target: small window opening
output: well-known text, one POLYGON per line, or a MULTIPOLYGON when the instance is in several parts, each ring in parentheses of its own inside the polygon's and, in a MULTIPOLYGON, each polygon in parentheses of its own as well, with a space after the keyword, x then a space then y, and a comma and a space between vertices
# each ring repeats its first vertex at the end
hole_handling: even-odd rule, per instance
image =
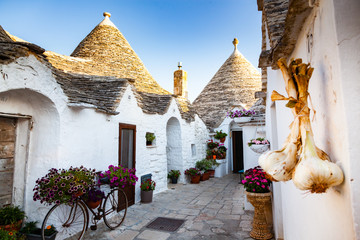
POLYGON ((156 138, 154 133, 148 132, 147 132, 145 136, 146 140, 146 146, 155 146, 155 140, 156 138))
POLYGON ((192 157, 195 157, 196 155, 196 148, 195 144, 191 144, 191 147, 192 157))

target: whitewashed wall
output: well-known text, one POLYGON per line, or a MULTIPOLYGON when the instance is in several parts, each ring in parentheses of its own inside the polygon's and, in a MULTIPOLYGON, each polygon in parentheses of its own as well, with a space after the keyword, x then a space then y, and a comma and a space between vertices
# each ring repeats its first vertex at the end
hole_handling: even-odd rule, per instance
MULTIPOLYGON (((25 184, 13 183, 25 188, 24 201, 24 208, 30 220, 36 220, 41 221, 49 208, 32 200, 34 186, 36 179, 45 175, 50 168, 66 168, 83 165, 98 170, 106 170, 109 164, 118 164, 119 123, 135 124, 137 128, 136 139, 136 168, 138 177, 150 173, 157 184, 155 193, 167 190, 167 158, 166 151, 167 139, 166 126, 170 118, 175 118, 180 122, 181 136, 181 150, 183 162, 183 169, 179 169, 182 173, 187 167, 194 166, 195 162, 205 157, 205 142, 209 135, 205 125, 197 116, 194 122, 188 123, 182 119, 176 103, 173 99, 168 110, 164 115, 144 114, 138 105, 130 87, 126 90, 117 110, 121 113, 115 116, 107 115, 88 108, 68 108, 67 99, 53 77, 50 70, 43 65, 32 55, 28 57, 20 58, 14 63, 0 66, 1 72, 7 75, 0 75, 0 112, 16 114, 23 114, 32 116, 33 127, 29 132, 29 153, 26 162, 19 162, 15 157, 16 165, 24 163, 25 171, 16 166, 16 174, 21 174, 21 170, 25 172, 25 184), (145 132, 153 132, 156 137, 156 145, 152 147, 146 147, 145 132), (196 155, 192 155, 191 144, 195 144, 196 150, 196 155)), ((136 186, 136 202, 140 200, 140 182, 136 186)))
MULTIPOLYGON (((359 183, 359 162, 359 148, 355 146, 353 140, 359 129, 359 101, 356 101, 358 92, 360 88, 358 79, 359 73, 359 20, 358 16, 359 2, 350 0, 346 1, 333 1, 321 0, 313 15, 309 17, 298 39, 292 58, 301 58, 306 62, 310 62, 315 69, 310 82, 309 90, 316 113, 316 118, 312 123, 316 144, 328 153, 332 160, 341 167, 345 175, 345 182, 338 187, 329 189, 325 194, 310 194, 296 189, 292 182, 274 184, 274 198, 275 202, 274 217, 274 224, 283 224, 283 228, 275 226, 276 235, 287 240, 320 239, 320 240, 355 239, 359 237, 359 183), (313 45, 311 49, 307 48, 308 44, 307 35, 313 33, 313 45), (343 16, 347 20, 340 20, 343 16), (354 231, 356 227, 357 237, 354 231), (335 22, 334 13, 337 18, 335 22)), ((280 146, 289 132, 288 126, 292 120, 290 110, 285 107, 285 103, 276 103, 276 107, 271 110, 276 111, 276 122, 272 122, 275 118, 270 116, 271 108, 271 102, 267 103, 267 131, 272 133, 272 137, 277 139, 280 146), (274 129, 278 129, 275 134, 274 129)), ((280 71, 273 72, 269 68, 268 85, 268 95, 274 90, 284 93, 284 84, 280 71)))

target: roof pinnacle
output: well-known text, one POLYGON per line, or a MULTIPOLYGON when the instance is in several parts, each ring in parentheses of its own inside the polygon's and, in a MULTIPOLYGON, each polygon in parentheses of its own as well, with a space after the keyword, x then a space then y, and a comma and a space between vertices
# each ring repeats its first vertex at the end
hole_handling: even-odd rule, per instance
POLYGON ((110 19, 111 15, 111 14, 107 12, 104 12, 103 15, 105 17, 109 17, 110 19))
POLYGON ((234 46, 234 50, 237 50, 237 46, 239 42, 237 38, 234 38, 233 42, 232 42, 234 46))

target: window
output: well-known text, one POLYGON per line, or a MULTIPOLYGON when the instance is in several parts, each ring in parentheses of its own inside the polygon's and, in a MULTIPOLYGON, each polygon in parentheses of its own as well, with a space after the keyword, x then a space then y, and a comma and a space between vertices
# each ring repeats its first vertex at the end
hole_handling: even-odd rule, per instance
POLYGON ((196 155, 196 148, 195 144, 191 144, 191 147, 192 157, 195 157, 196 155))
POLYGON ((145 136, 146 140, 146 146, 155 146, 155 140, 156 138, 154 133, 148 132, 147 132, 145 136))

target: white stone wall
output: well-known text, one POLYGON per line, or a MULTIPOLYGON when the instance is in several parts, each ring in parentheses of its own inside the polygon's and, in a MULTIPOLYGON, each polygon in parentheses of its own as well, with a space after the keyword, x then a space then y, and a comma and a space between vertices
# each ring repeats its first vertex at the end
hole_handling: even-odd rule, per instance
MULTIPOLYGON (((276 236, 288 240, 301 239, 359 239, 359 215, 360 211, 359 202, 359 174, 360 166, 358 162, 360 151, 354 140, 360 130, 358 122, 360 111, 359 101, 356 100, 360 86, 358 79, 360 58, 359 49, 360 24, 357 12, 360 6, 358 1, 353 0, 341 1, 333 1, 321 0, 311 16, 307 20, 298 39, 296 47, 290 58, 301 58, 306 62, 310 62, 315 69, 309 85, 309 92, 316 112, 316 117, 312 124, 317 145, 328 153, 332 160, 341 167, 345 175, 344 183, 337 187, 329 189, 325 194, 309 194, 295 188, 292 181, 274 184, 274 220, 276 236), (313 46, 309 50, 307 37, 309 33, 313 33, 313 46)), ((272 110, 276 112, 276 118, 270 116, 272 103, 268 100, 267 107, 267 131, 271 133, 272 137, 277 139, 280 147, 289 132, 288 126, 292 120, 290 110, 285 107, 285 103, 277 102, 272 110)), ((280 71, 275 72, 269 69, 268 84, 268 99, 273 89, 284 94, 284 84, 280 71)))
MULTIPOLYGON (((98 170, 106 170, 109 164, 118 164, 119 132, 119 123, 136 125, 136 168, 138 177, 150 173, 157 184, 155 193, 167 190, 167 157, 166 153, 167 139, 166 126, 169 118, 175 118, 180 122, 181 135, 180 144, 183 163, 183 169, 179 169, 182 173, 187 167, 194 166, 195 162, 205 157, 205 142, 208 137, 208 132, 205 125, 197 116, 194 122, 188 123, 182 119, 176 103, 172 100, 168 110, 164 115, 152 114, 144 114, 137 104, 136 99, 129 86, 126 90, 117 110, 121 114, 113 116, 97 112, 93 109, 68 107, 66 97, 48 69, 31 55, 25 58, 20 58, 15 62, 8 65, 0 66, 0 71, 6 75, 0 75, 0 112, 18 114, 32 115, 33 128, 29 131, 29 147, 27 161, 21 163, 15 158, 16 164, 24 164, 25 170, 18 169, 16 175, 20 171, 25 171, 25 184, 19 187, 25 188, 24 203, 25 210, 30 220, 37 220, 41 222, 49 208, 32 200, 34 186, 36 179, 45 175, 50 168, 66 168, 83 165, 98 170), (156 145, 152 147, 146 147, 145 132, 153 132, 156 137, 156 145), (195 144, 197 154, 192 157, 191 150, 191 144, 195 144)), ((140 201, 140 180, 136 186, 136 201, 140 201)))

